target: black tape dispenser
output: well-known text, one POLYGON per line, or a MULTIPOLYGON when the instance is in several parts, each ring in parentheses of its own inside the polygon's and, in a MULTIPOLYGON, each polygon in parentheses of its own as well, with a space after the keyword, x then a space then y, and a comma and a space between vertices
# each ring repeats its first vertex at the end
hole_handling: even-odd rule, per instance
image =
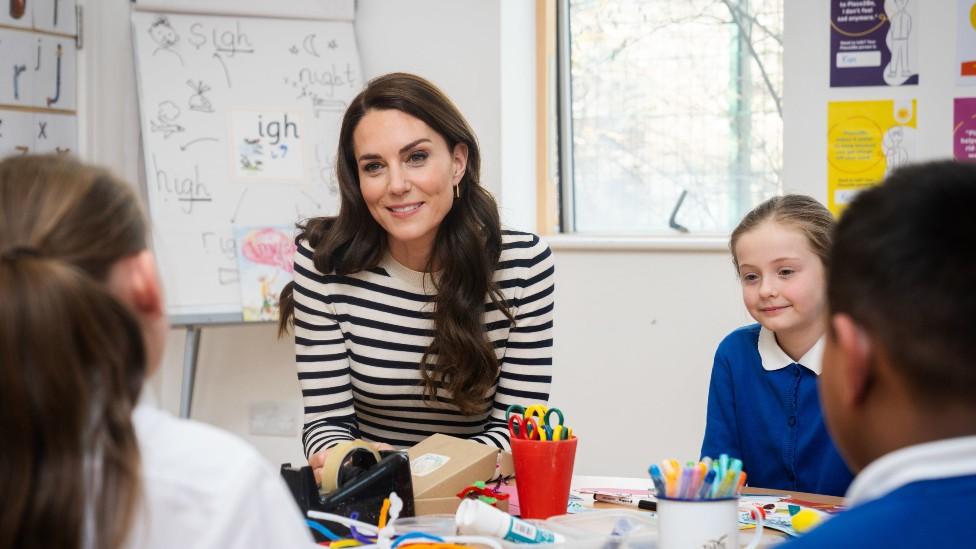
MULTIPOLYGON (((356 513, 360 521, 374 524, 378 523, 383 501, 394 491, 404 503, 399 517, 414 517, 414 501, 409 458, 406 452, 394 451, 379 453, 363 441, 351 441, 338 444, 329 451, 323 469, 321 489, 316 483, 311 467, 294 468, 290 463, 281 465, 281 474, 296 500, 303 514, 313 510, 349 517, 356 513)), ((348 528, 337 523, 318 521, 325 523, 332 532, 348 532, 348 528)))

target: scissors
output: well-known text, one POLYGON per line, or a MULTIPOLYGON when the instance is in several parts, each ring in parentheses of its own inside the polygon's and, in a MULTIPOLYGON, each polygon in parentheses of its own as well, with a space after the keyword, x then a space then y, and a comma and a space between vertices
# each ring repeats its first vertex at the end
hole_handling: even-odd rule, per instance
POLYGON ((565 425, 564 414, 560 409, 555 407, 549 408, 543 405, 532 405, 525 409, 524 416, 527 419, 537 419, 540 425, 539 436, 539 440, 566 440, 573 437, 573 433, 571 428, 565 425), (550 420, 553 414, 557 419, 556 423, 550 420))
POLYGON ((562 440, 567 440, 573 438, 573 430, 565 424, 563 412, 558 408, 549 408, 542 417, 540 432, 540 440, 549 440, 553 441, 562 440), (553 414, 558 418, 556 422, 551 421, 553 414))
POLYGON ((506 410, 506 422, 508 422, 512 414, 524 414, 526 409, 522 406, 517 404, 511 404, 506 410))
POLYGON ((543 432, 539 427, 536 421, 532 418, 525 418, 517 414, 512 414, 508 419, 508 425, 511 437, 530 440, 535 439, 540 439, 543 432))

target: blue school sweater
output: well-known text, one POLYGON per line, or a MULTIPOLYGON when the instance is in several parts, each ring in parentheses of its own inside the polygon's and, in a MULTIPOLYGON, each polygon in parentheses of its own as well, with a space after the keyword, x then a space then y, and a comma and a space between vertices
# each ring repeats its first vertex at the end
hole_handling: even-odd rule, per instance
POLYGON ((871 547, 898 548, 959 548, 976 546, 976 521, 972 520, 976 501, 976 474, 931 480, 921 480, 903 486, 878 499, 861 504, 830 519, 805 535, 778 547, 784 549, 795 549, 827 547, 833 549, 871 547))
MULTIPOLYGON (((828 434, 823 421, 817 389, 817 374, 809 368, 795 363, 770 371, 764 369, 758 347, 761 325, 756 324, 736 329, 720 343, 715 356, 708 397, 706 429, 701 454, 715 458, 723 453, 740 458, 750 486, 842 496, 852 480, 852 475, 840 456, 828 434)), ((819 370, 818 363, 813 368, 819 370)))

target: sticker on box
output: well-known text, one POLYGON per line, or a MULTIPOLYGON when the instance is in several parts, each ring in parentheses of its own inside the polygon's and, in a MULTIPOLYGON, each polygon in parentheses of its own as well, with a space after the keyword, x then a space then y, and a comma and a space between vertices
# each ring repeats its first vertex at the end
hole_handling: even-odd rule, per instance
POLYGON ((438 455, 440 454, 427 453, 415 459, 411 464, 411 471, 413 476, 421 477, 429 475, 442 467, 450 460, 450 456, 438 455))

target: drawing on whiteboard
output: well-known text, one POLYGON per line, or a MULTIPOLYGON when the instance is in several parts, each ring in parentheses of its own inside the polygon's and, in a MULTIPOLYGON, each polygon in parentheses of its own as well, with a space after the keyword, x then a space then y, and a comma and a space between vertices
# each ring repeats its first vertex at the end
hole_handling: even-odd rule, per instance
POLYGON ((153 53, 154 57, 159 51, 164 51, 174 55, 179 59, 181 66, 184 64, 182 56, 178 52, 173 49, 176 44, 179 40, 179 36, 170 24, 169 19, 165 16, 159 16, 151 25, 148 31, 157 46, 153 53))
POLYGON ((324 94, 329 97, 334 97, 336 87, 354 87, 356 78, 351 65, 347 63, 344 70, 338 70, 334 64, 328 69, 314 69, 310 67, 304 67, 299 70, 295 79, 286 77, 284 82, 301 91, 297 98, 310 97, 319 90, 324 90, 324 94))
POLYGON ((253 54, 255 50, 247 34, 241 31, 240 25, 240 21, 235 21, 235 29, 218 32, 216 25, 212 30, 211 36, 216 51, 228 54, 228 57, 233 58, 237 53, 253 54))
POLYGON ((280 144, 270 150, 270 154, 273 159, 283 158, 287 155, 288 149, 287 145, 283 144, 280 144))
POLYGON ((201 233, 201 241, 204 251, 208 254, 215 254, 223 256, 226 259, 236 261, 237 257, 237 246, 234 238, 221 236, 217 233, 213 231, 206 231, 201 233))
POLYGON ((321 147, 317 142, 315 145, 315 156, 318 167, 318 174, 320 179, 327 187, 331 195, 336 196, 339 190, 333 163, 330 156, 321 154, 321 147))
POLYGON ((230 219, 231 224, 236 223, 237 216, 244 201, 244 198, 248 191, 246 186, 239 196, 238 201, 233 214, 230 219))
POLYGON ((329 49, 333 49, 333 50, 338 48, 338 44, 336 40, 332 39, 328 44, 329 49))
POLYGON ((293 45, 290 47, 289 47, 288 51, 294 55, 297 55, 299 52, 299 50, 297 46, 293 45))
POLYGON ((313 94, 312 101, 315 117, 319 118, 321 113, 326 113, 343 114, 348 106, 346 102, 333 99, 324 99, 313 94))
POLYGON ((59 17, 59 8, 60 0, 54 0, 53 26, 57 28, 59 17))
POLYGON ((315 41, 317 35, 314 33, 305 36, 302 43, 302 47, 305 52, 315 57, 320 57, 320 55, 316 48, 315 41))
POLYGON ((36 139, 48 139, 47 132, 47 122, 39 121, 38 124, 38 134, 36 139))
POLYGON ((27 66, 22 64, 20 65, 14 65, 13 69, 14 69, 13 85, 14 93, 14 99, 19 101, 19 79, 21 74, 27 70, 27 66))
POLYGON ((62 57, 63 52, 61 43, 58 43, 56 50, 56 69, 55 92, 54 97, 48 97, 46 100, 48 108, 53 104, 57 103, 60 99, 61 91, 61 79, 62 57))
POLYGON ((168 174, 158 167, 156 155, 152 154, 152 167, 155 177, 155 191, 167 202, 174 198, 179 203, 180 209, 185 215, 193 215, 196 203, 207 202, 212 202, 212 197, 206 184, 200 180, 199 165, 193 165, 194 174, 192 178, 188 177, 182 177, 176 174, 168 174))
POLYGON ((34 72, 39 71, 41 67, 42 51, 42 41, 39 37, 38 41, 36 55, 35 65, 34 72))
POLYGON ((217 253, 227 259, 236 261, 237 257, 237 246, 234 238, 227 238, 219 235, 215 232, 211 231, 206 231, 201 234, 201 240, 203 248, 208 254, 213 253, 217 253))
POLYGON ((220 54, 214 51, 213 57, 217 59, 223 69, 228 88, 231 88, 232 86, 229 70, 226 64, 220 54))
POLYGON ((235 284, 239 282, 239 273, 238 269, 227 268, 223 267, 218 267, 218 283, 223 286, 235 284))
POLYGON ((220 138, 210 137, 204 137, 200 138, 197 138, 189 141, 180 146, 180 150, 183 151, 187 150, 188 147, 194 144, 207 141, 212 142, 218 142, 220 138))
POLYGON ((55 147, 55 152, 58 154, 68 154, 71 152, 71 148, 67 148, 55 147))
POLYGON ((239 147, 240 161, 240 165, 243 170, 256 173, 263 171, 263 162, 261 159, 264 155, 264 151, 260 138, 244 138, 239 147))
POLYGON ((189 97, 188 104, 190 109, 198 112, 213 113, 213 107, 211 101, 204 94, 212 89, 201 80, 195 81, 191 79, 187 81, 187 85, 195 92, 189 97))
POLYGON ((157 120, 150 120, 150 127, 152 132, 157 133, 162 133, 164 138, 168 139, 172 134, 185 131, 184 127, 176 123, 181 113, 181 109, 173 102, 168 100, 160 103, 157 112, 157 120))

